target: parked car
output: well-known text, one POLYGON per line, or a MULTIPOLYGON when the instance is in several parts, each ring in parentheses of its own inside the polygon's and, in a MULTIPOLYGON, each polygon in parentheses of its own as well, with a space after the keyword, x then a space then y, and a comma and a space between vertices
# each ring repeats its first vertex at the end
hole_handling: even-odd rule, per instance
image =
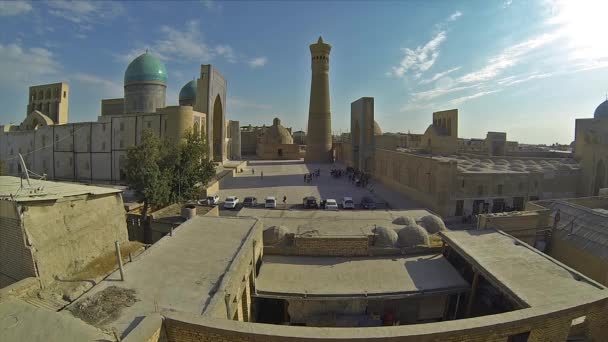
POLYGON ((237 206, 239 201, 238 197, 234 196, 230 196, 225 199, 223 207, 226 209, 235 209, 237 206))
POLYGON ((344 197, 342 201, 342 208, 345 209, 354 209, 355 207, 354 201, 353 201, 352 197, 344 197))
POLYGON ((365 209, 376 209, 376 204, 374 200, 372 198, 368 197, 363 197, 361 201, 361 207, 365 209))
POLYGON ((217 205, 219 202, 219 197, 216 193, 216 195, 208 196, 206 199, 202 200, 199 201, 199 204, 206 204, 211 206, 213 205, 217 205))
POLYGON ((316 199, 314 196, 308 196, 303 198, 303 205, 305 209, 313 208, 317 208, 319 207, 316 199))
POLYGON ((277 202, 275 197, 267 197, 265 200, 264 208, 276 208, 276 206, 277 202))
POLYGON ((338 210, 338 204, 336 200, 334 199, 328 199, 325 201, 325 205, 324 209, 327 210, 338 210))
POLYGON ((248 196, 249 197, 245 197, 243 202, 243 206, 248 207, 253 207, 257 206, 257 199, 256 197, 248 196))

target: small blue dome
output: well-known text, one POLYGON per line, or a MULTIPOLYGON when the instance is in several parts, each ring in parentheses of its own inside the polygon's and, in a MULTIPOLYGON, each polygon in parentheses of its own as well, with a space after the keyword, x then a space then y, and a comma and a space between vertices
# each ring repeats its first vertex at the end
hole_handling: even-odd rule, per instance
POLYGON ((594 113, 594 118, 596 119, 603 118, 607 118, 608 120, 608 100, 602 102, 596 109, 594 113))
POLYGON ((157 57, 147 52, 146 52, 133 60, 128 66, 124 75, 124 83, 126 84, 130 82, 153 81, 164 83, 166 84, 167 80, 167 74, 165 66, 157 57))
POLYGON ((196 80, 192 80, 184 85, 181 89, 179 95, 179 101, 188 100, 194 100, 196 99, 197 87, 197 82, 196 80))

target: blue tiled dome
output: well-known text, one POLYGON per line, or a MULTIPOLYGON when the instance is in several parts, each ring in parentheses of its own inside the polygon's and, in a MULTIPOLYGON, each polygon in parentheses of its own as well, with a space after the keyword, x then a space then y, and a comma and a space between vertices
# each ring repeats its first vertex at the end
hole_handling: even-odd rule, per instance
POLYGON ((594 116, 595 119, 604 118, 608 118, 608 100, 607 100, 603 102, 595 109, 594 116))
POLYGON ((165 66, 160 60, 160 59, 151 54, 146 52, 133 60, 128 66, 125 72, 124 79, 124 83, 126 84, 130 82, 153 81, 164 83, 167 83, 167 74, 165 66))
POLYGON ((187 100, 194 100, 196 99, 197 87, 197 82, 196 80, 192 80, 184 85, 181 89, 179 95, 179 99, 180 101, 187 100))

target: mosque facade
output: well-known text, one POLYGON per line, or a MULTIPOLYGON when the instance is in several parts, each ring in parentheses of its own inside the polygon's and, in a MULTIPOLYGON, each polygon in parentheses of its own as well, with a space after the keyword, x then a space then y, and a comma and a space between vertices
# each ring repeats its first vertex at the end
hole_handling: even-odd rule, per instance
POLYGON ((0 159, 5 161, 5 172, 10 175, 17 175, 21 173, 19 154, 23 156, 27 168, 34 173, 53 179, 74 181, 119 183, 125 180, 124 168, 128 148, 139 143, 144 130, 151 130, 159 136, 175 142, 181 139, 188 130, 205 133, 209 144, 210 158, 220 164, 236 154, 231 150, 240 150, 240 138, 233 143, 229 138, 226 116, 226 81, 219 71, 210 65, 202 65, 198 78, 185 84, 179 94, 179 106, 166 106, 167 71, 162 61, 147 51, 129 63, 124 75, 124 98, 101 100, 101 114, 96 121, 68 123, 68 105, 69 87, 65 82, 31 87, 27 115, 20 125, 0 125, 0 159))

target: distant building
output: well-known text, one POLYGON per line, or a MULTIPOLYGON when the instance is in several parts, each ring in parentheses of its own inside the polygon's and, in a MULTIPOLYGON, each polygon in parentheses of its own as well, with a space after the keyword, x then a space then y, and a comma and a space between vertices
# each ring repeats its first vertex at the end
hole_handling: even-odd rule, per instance
POLYGON ((575 129, 574 156, 582 165, 583 171, 581 182, 581 188, 579 194, 582 196, 595 196, 599 194, 600 189, 608 187, 608 99, 599 105, 595 110, 593 118, 576 120, 575 129))
POLYGON ((433 122, 422 135, 409 134, 375 135, 376 127, 373 112, 373 98, 363 98, 351 103, 351 142, 343 143, 336 147, 336 156, 347 165, 371 174, 377 180, 419 202, 444 217, 463 216, 523 209, 527 201, 552 198, 576 197, 581 165, 567 155, 560 155, 558 159, 550 152, 548 157, 541 156, 529 156, 524 159, 508 154, 506 133, 489 132, 485 141, 479 141, 478 151, 459 152, 461 142, 458 138, 458 109, 433 113, 433 122), (408 147, 397 147, 404 144, 408 147))
POLYGON ((31 180, 31 186, 17 177, 0 176, 0 288, 4 287, 28 277, 38 278, 44 287, 56 280, 68 279, 96 258, 115 251, 114 241, 124 242, 128 241, 128 236, 121 191, 111 188, 36 180, 31 180))
MULTIPOLYGON (((222 75, 210 65, 202 65, 199 78, 186 84, 180 92, 179 106, 165 106, 165 98, 167 74, 164 64, 155 56, 147 52, 132 61, 125 71, 124 80, 125 98, 101 100, 101 114, 95 122, 67 123, 69 87, 64 83, 32 87, 28 110, 32 109, 20 126, 5 125, 0 127, 0 159, 5 160, 8 174, 18 176, 18 154, 22 154, 29 169, 39 174, 46 174, 48 179, 67 180, 90 182, 121 182, 125 180, 124 170, 128 148, 139 143, 144 130, 149 130, 161 137, 174 141, 181 139, 186 131, 205 132, 209 145, 210 158, 220 163, 229 158, 227 128, 225 114, 226 82, 222 75)), ((230 152, 230 156, 239 157, 240 153, 230 152)), ((231 144, 237 151, 239 144, 231 144)))

